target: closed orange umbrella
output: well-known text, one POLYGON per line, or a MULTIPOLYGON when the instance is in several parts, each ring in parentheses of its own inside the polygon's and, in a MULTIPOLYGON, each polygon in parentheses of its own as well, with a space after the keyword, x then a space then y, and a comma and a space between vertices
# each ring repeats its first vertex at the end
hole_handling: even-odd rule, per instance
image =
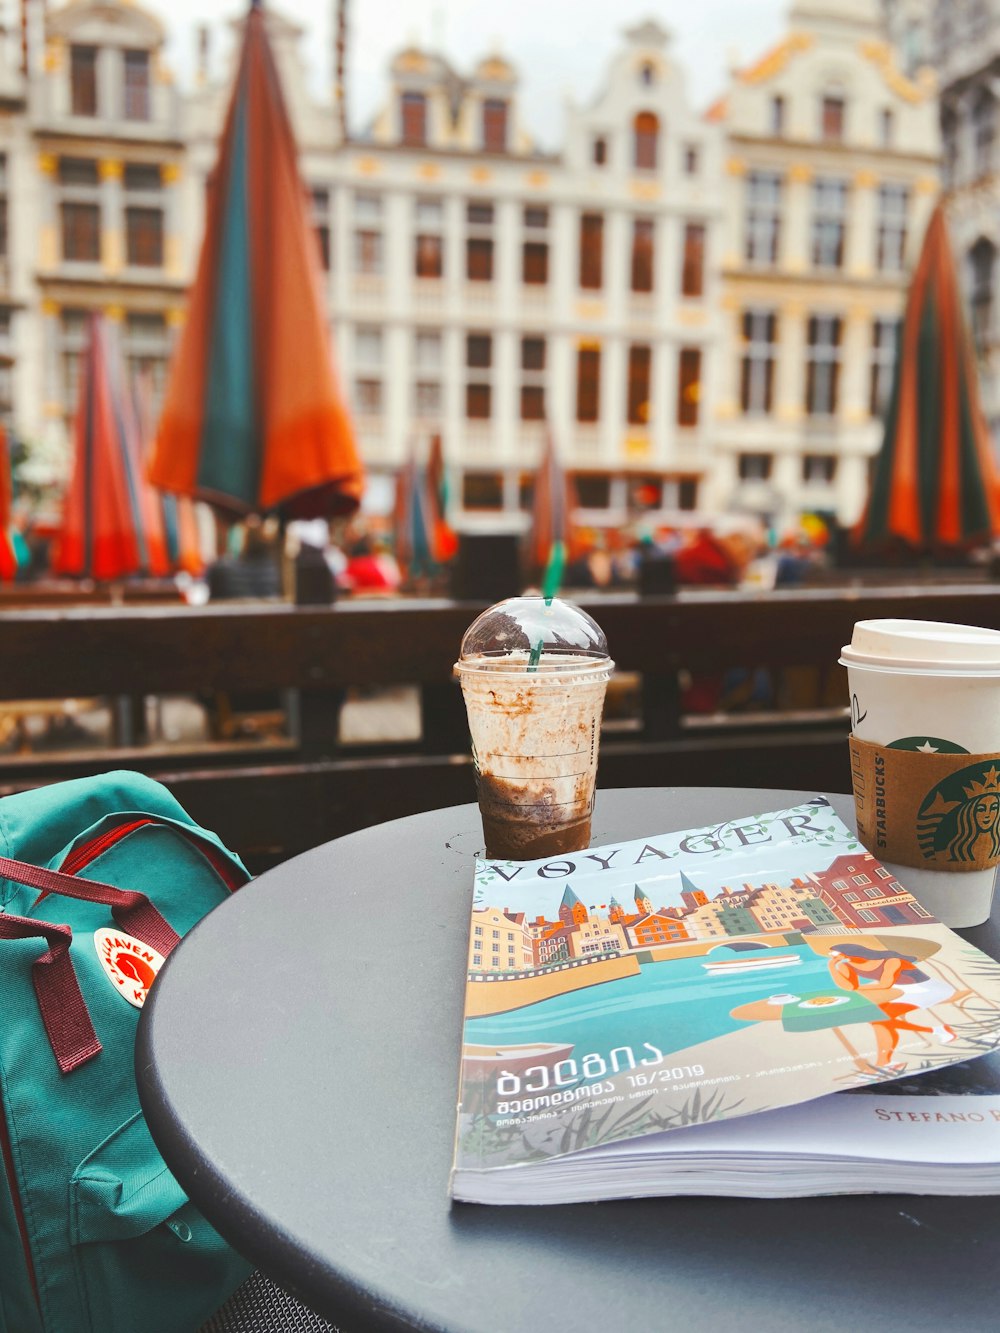
POLYGON ((956 272, 942 205, 938 205, 930 221, 910 287, 898 347, 893 389, 866 510, 854 534, 858 542, 869 547, 901 543, 921 552, 961 549, 1000 534, 1000 498, 991 442, 981 406, 976 364, 963 314, 956 272))
POLYGON ((15 578, 19 562, 16 554, 12 529, 13 515, 13 482, 7 432, 0 423, 0 580, 10 581, 15 578))
POLYGON ((144 546, 140 540, 141 518, 132 464, 135 441, 128 436, 129 423, 120 397, 112 381, 112 366, 107 331, 101 316, 91 315, 88 322, 88 339, 81 370, 78 403, 73 432, 74 450, 73 470, 64 503, 61 527, 56 539, 52 565, 54 573, 106 580, 143 572, 149 568, 144 546))
POLYGON ((149 478, 163 490, 204 499, 231 516, 278 510, 290 517, 349 514, 358 507, 364 481, 349 415, 335 376, 320 280, 319 254, 298 169, 296 148, 263 15, 256 3, 247 16, 239 65, 215 169, 200 260, 173 361, 149 478))

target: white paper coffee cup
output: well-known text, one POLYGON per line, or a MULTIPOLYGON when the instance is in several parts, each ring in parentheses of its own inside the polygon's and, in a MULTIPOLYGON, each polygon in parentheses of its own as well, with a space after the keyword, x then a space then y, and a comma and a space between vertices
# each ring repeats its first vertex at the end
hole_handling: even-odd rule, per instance
MULTIPOLYGON (((900 619, 857 621, 850 644, 843 647, 840 661, 847 668, 853 733, 859 739, 894 748, 943 753, 1000 754, 1000 631, 941 622, 900 619)), ((996 869, 959 873, 890 864, 885 864, 927 909, 949 926, 962 927, 983 923, 990 914, 996 869)))

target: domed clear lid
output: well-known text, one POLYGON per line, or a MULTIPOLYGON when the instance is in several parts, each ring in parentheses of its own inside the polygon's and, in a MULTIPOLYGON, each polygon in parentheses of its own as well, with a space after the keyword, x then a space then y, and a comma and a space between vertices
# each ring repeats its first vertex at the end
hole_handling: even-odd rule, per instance
POLYGON ((596 661, 607 660, 609 656, 606 637, 593 618, 576 605, 558 598, 545 599, 541 596, 526 596, 506 599, 483 612, 467 630, 461 644, 461 658, 465 660, 480 657, 501 658, 527 652, 536 659, 543 654, 550 659, 554 655, 591 658, 596 661))

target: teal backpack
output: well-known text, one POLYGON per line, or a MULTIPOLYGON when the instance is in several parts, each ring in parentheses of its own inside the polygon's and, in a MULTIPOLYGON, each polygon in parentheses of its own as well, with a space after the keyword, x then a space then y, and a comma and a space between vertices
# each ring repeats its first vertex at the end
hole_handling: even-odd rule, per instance
POLYGON ((251 1270, 193 1208, 158 1154, 140 1110, 133 1066, 134 1037, 142 1001, 160 963, 183 933, 250 877, 240 861, 211 833, 197 826, 163 786, 136 773, 115 772, 8 796, 0 806, 0 1333, 135 1333, 191 1333, 220 1306, 251 1270))

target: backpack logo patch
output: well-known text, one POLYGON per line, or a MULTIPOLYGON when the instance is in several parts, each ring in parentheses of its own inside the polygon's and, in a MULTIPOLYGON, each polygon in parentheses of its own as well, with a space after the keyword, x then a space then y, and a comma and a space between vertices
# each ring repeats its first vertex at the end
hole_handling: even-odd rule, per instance
POLYGON ((164 961, 161 954, 143 942, 122 931, 103 928, 94 932, 94 943, 104 971, 118 993, 133 1006, 142 1007, 149 989, 164 961))

